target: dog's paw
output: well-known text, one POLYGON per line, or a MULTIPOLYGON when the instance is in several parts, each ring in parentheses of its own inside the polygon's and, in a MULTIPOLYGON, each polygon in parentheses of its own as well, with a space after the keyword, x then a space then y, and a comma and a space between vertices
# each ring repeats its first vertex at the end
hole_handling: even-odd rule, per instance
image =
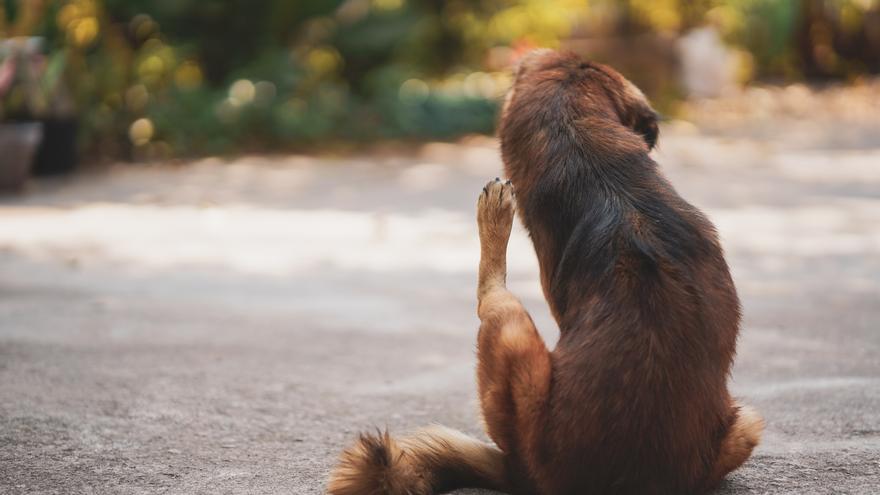
POLYGON ((480 237, 482 242, 506 242, 510 235, 514 213, 514 194, 513 187, 509 180, 503 181, 497 177, 484 187, 479 197, 477 207, 477 215, 480 237))

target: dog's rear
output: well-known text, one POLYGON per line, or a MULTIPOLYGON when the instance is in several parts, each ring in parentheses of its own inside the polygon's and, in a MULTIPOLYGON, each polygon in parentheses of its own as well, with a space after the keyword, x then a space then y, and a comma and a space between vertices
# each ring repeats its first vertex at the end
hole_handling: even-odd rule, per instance
POLYGON ((739 325, 739 301, 713 227, 701 213, 679 197, 647 154, 657 139, 656 116, 640 91, 609 67, 583 62, 573 55, 542 51, 524 59, 504 108, 499 134, 509 183, 496 180, 485 186, 478 203, 481 255, 478 294, 478 390, 488 433, 498 448, 443 430, 439 433, 424 432, 397 442, 385 435, 364 437, 344 454, 330 481, 330 494, 428 494, 462 486, 483 486, 519 493, 554 494, 684 494, 705 492, 747 459, 758 440, 763 423, 757 413, 733 402, 726 388, 739 325), (548 352, 525 309, 505 287, 506 250, 514 209, 514 186, 517 209, 536 247, 545 295, 562 332, 556 348, 548 352))

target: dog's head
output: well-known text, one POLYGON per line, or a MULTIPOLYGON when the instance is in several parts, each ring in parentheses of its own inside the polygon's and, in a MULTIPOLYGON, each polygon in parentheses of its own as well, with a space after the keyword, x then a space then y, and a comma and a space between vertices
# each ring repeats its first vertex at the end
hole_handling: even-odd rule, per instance
POLYGON ((521 119, 535 119, 541 116, 552 119, 567 119, 573 122, 583 119, 608 119, 621 125, 641 138, 649 151, 656 145, 659 132, 657 121, 658 117, 642 92, 632 83, 615 70, 605 65, 584 60, 572 53, 542 49, 533 51, 522 58, 514 70, 514 83, 507 96, 502 113, 502 140, 504 140, 504 124, 515 113, 521 119))

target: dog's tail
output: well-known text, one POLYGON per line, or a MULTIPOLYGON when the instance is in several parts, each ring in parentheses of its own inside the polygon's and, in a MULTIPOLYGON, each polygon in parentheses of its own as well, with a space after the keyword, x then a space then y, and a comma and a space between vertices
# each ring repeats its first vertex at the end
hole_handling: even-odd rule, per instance
POLYGON ((410 436, 395 440, 387 432, 372 434, 361 434, 357 442, 342 453, 339 463, 332 471, 327 489, 328 495, 431 495, 463 487, 484 488, 508 492, 504 454, 498 448, 446 427, 433 426, 421 430, 410 436))

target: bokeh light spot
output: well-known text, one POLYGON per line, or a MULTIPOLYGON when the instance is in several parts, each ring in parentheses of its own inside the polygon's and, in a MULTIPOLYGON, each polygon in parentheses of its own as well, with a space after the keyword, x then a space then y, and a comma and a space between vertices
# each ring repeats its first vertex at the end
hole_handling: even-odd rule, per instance
POLYGON ((254 83, 246 79, 241 79, 232 84, 229 90, 229 102, 235 106, 241 106, 251 103, 254 99, 256 93, 256 89, 254 83))
POLYGON ((201 69, 197 63, 188 60, 179 66, 175 73, 175 84, 182 89, 193 89, 198 87, 202 84, 203 78, 203 74, 201 69))
POLYGON ((404 0, 372 0, 372 5, 374 9, 382 11, 391 11, 399 9, 404 6, 405 2, 404 0))
POLYGON ((154 126, 151 120, 147 118, 142 118, 133 122, 129 130, 129 137, 133 144, 137 146, 142 146, 148 143, 152 138, 154 134, 154 126))
POLYGON ((90 45, 94 41, 97 36, 99 26, 96 18, 92 17, 86 17, 75 22, 72 32, 71 30, 73 39, 76 45, 83 47, 90 45))
POLYGON ((428 97, 430 93, 430 89, 427 83, 422 80, 413 78, 415 79, 410 79, 401 84, 399 91, 399 98, 403 101, 410 103, 420 103, 425 101, 428 97))
POLYGON ((307 60, 308 67, 318 74, 325 74, 337 71, 342 65, 342 58, 336 49, 331 47, 320 47, 312 50, 308 53, 307 60))

